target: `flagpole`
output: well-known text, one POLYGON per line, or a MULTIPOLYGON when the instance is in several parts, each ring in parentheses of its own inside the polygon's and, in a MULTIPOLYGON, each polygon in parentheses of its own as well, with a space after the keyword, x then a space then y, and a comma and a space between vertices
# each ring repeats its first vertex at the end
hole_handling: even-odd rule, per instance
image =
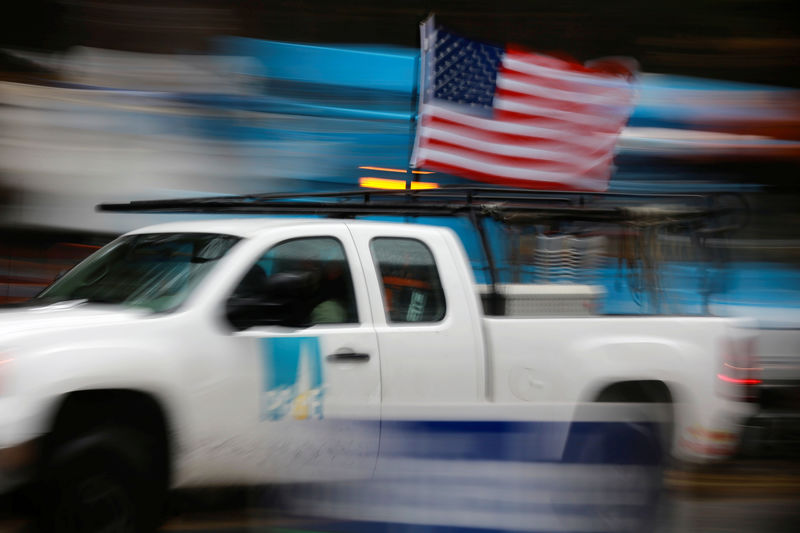
POLYGON ((407 174, 406 188, 410 190, 410 183, 416 179, 416 175, 411 172, 416 166, 417 154, 419 147, 419 137, 418 132, 420 125, 423 105, 429 101, 432 91, 429 85, 431 64, 432 58, 435 28, 435 14, 431 13, 427 18, 420 23, 420 48, 417 90, 416 96, 417 112, 414 119, 414 133, 410 144, 409 163, 407 174))

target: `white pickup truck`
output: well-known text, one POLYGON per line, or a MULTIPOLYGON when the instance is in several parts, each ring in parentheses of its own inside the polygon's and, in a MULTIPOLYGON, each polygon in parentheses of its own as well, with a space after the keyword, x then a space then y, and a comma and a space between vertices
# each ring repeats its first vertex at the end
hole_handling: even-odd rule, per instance
MULTIPOLYGON (((86 503, 94 485, 105 483, 126 494, 114 505, 138 509, 139 527, 145 528, 168 487, 198 487, 371 477, 395 444, 385 442, 389 420, 526 420, 574 423, 587 405, 609 402, 661 407, 673 427, 669 432, 674 457, 695 462, 726 457, 736 449, 740 422, 754 411, 747 398, 751 378, 748 349, 753 339, 732 320, 710 317, 629 317, 615 316, 524 318, 486 315, 472 270, 459 238, 450 229, 419 224, 312 218, 242 217, 165 223, 126 233, 88 258, 25 305, 0 311, 0 476, 3 490, 33 479, 55 525, 86 503)), ((551 440, 539 453, 558 459, 567 441, 551 440)))

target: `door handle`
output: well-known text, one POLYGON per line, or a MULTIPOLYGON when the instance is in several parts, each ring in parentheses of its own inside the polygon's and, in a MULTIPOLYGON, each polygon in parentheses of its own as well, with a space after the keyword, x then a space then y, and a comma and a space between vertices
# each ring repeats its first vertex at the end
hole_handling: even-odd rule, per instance
POLYGON ((370 355, 367 353, 345 352, 338 352, 336 353, 327 355, 325 360, 332 362, 365 362, 370 359, 370 355))

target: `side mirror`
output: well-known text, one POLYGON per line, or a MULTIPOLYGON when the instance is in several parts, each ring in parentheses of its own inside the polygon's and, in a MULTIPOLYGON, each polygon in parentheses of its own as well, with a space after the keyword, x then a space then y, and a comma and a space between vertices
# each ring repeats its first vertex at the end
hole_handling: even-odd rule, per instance
POLYGON ((226 308, 226 315, 230 323, 238 330, 244 330, 254 326, 277 325, 296 327, 306 326, 308 315, 305 304, 318 282, 318 277, 314 272, 298 271, 278 273, 268 278, 259 286, 251 287, 248 294, 235 294, 229 298, 226 308))

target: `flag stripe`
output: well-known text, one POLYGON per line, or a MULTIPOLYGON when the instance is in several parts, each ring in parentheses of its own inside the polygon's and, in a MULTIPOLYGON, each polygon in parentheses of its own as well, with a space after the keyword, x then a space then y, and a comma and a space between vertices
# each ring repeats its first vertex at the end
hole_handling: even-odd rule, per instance
POLYGON ((426 138, 423 146, 432 150, 449 151, 463 153, 464 157, 479 162, 504 166, 508 168, 531 169, 540 169, 547 172, 554 172, 583 174, 604 161, 610 159, 610 155, 604 152, 600 157, 584 158, 569 157, 569 154, 560 154, 564 157, 556 157, 556 153, 541 154, 545 157, 530 157, 526 154, 515 155, 511 154, 499 154, 477 150, 457 143, 434 138, 426 138))
POLYGON ((518 103, 548 108, 577 113, 582 113, 591 116, 606 118, 613 113, 613 109, 621 106, 586 103, 573 100, 565 100, 558 98, 551 98, 546 95, 531 95, 510 90, 498 86, 495 92, 495 103, 498 99, 505 100, 510 100, 518 103))
POLYGON ((494 102, 494 108, 503 111, 507 111, 533 117, 553 118, 591 129, 598 129, 602 131, 614 131, 620 128, 620 120, 616 117, 612 116, 594 115, 557 109, 555 107, 542 104, 536 104, 514 98, 497 97, 494 102))
POLYGON ((630 91, 615 89, 605 89, 597 87, 584 85, 546 83, 549 79, 503 70, 498 75, 496 84, 499 89, 532 96, 545 97, 549 99, 588 104, 617 106, 629 104, 631 96, 630 91))
MULTIPOLYGON (((532 140, 547 138, 593 149, 597 147, 599 143, 607 143, 610 149, 616 136, 607 133, 597 132, 587 134, 585 127, 548 119, 527 117, 527 119, 507 122, 475 116, 454 110, 450 105, 439 103, 434 104, 425 104, 421 106, 422 124, 425 118, 448 121, 474 129, 476 134, 495 135, 502 136, 506 135, 518 138, 523 142, 526 137, 532 140)), ((505 137, 498 137, 496 142, 506 142, 505 137)))
POLYGON ((428 125, 425 139, 435 140, 469 148, 476 151, 500 156, 517 157, 547 161, 571 162, 575 164, 607 155, 609 151, 604 145, 593 150, 585 149, 579 149, 575 146, 544 139, 534 141, 526 137, 525 142, 513 141, 497 142, 494 138, 483 136, 479 132, 457 125, 440 123, 428 125))
MULTIPOLYGON (((485 181, 500 184, 541 188, 556 188, 563 189, 565 184, 575 189, 591 190, 603 190, 606 186, 604 180, 593 177, 584 177, 569 173, 547 173, 529 169, 525 170, 515 169, 509 172, 505 172, 492 165, 483 165, 459 158, 458 154, 447 152, 439 155, 436 151, 421 147, 419 156, 420 160, 427 168, 480 181, 485 181)), ((603 172, 603 169, 598 169, 598 173, 603 172)))
POLYGON ((467 169, 451 166, 444 164, 440 164, 430 167, 435 169, 436 171, 460 176, 469 179, 482 182, 488 182, 497 185, 528 188, 540 190, 556 190, 573 189, 578 190, 601 191, 607 187, 602 180, 576 178, 573 176, 567 177, 563 180, 553 181, 538 181, 534 179, 520 179, 503 177, 493 173, 478 172, 473 169, 467 169))
MULTIPOLYGON (((552 137, 540 136, 536 137, 505 134, 471 128, 463 124, 434 116, 424 117, 426 132, 426 137, 444 134, 453 134, 463 137, 465 142, 472 141, 494 145, 528 146, 551 150, 588 155, 601 151, 608 151, 614 148, 617 138, 609 134, 598 134, 583 137, 574 134, 570 139, 567 134, 552 137)), ((501 154, 504 150, 502 146, 495 151, 501 154)))
POLYGON ((613 115, 621 114, 612 112, 606 107, 602 108, 595 106, 585 105, 517 94, 498 89, 495 98, 495 120, 529 120, 536 117, 574 124, 580 127, 579 132, 593 131, 605 131, 609 133, 616 133, 624 122, 613 115))
POLYGON ((524 74, 549 78, 555 81, 583 84, 600 88, 618 89, 624 92, 631 90, 629 82, 618 76, 613 76, 600 72, 590 71, 584 68, 580 73, 568 69, 555 68, 546 62, 551 58, 537 54, 507 51, 503 59, 503 67, 524 74))
POLYGON ((525 160, 521 158, 512 158, 498 157, 476 152, 467 148, 446 144, 440 144, 427 140, 420 146, 420 150, 424 155, 423 159, 431 163, 441 163, 489 172, 489 169, 494 168, 497 175, 512 178, 522 179, 526 178, 547 181, 553 181, 572 175, 579 176, 590 176, 599 168, 607 168, 611 160, 611 155, 580 166, 566 164, 566 165, 545 164, 532 160, 525 160))

